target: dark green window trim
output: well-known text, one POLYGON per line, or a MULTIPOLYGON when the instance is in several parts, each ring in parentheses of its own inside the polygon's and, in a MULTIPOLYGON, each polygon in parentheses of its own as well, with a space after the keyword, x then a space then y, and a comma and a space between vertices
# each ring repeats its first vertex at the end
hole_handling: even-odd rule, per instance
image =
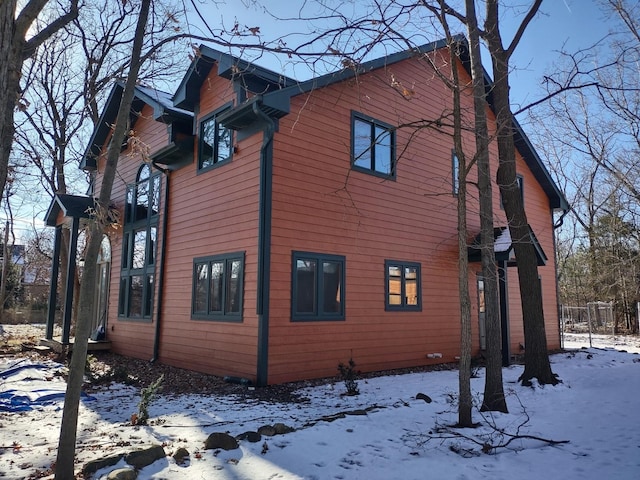
POLYGON ((197 169, 198 173, 208 171, 219 166, 230 162, 233 155, 233 131, 224 127, 217 122, 217 116, 232 107, 232 103, 229 103, 200 119, 198 142, 198 158, 197 169))
POLYGON ((421 270, 421 263, 390 260, 385 260, 385 311, 422 311, 421 270))
POLYGON ((355 170, 389 179, 395 179, 396 161, 395 155, 396 145, 396 132, 393 126, 357 112, 351 111, 351 166, 355 170))
POLYGON ((244 278, 245 252, 235 252, 226 254, 194 258, 193 263, 192 295, 191 318, 197 320, 211 320, 233 322, 241 322, 243 318, 243 300, 244 278))
POLYGON ((292 321, 339 321, 345 319, 345 256, 340 256, 315 253, 293 251, 292 256, 292 286, 291 317, 292 321))
POLYGON ((153 314, 153 305, 155 282, 155 262, 158 239, 158 224, 160 205, 160 199, 161 177, 159 173, 153 173, 149 164, 143 164, 139 169, 136 179, 136 183, 128 185, 125 204, 120 284, 119 289, 118 316, 122 319, 150 322, 153 314))

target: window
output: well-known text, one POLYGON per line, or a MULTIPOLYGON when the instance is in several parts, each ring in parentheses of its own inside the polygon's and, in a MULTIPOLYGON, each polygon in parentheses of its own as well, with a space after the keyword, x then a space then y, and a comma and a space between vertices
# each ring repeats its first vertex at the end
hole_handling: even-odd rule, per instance
MULTIPOLYGON (((524 179, 522 175, 518 174, 516 174, 516 180, 520 193, 521 200, 524 206, 524 190, 523 192, 524 184, 524 179)), ((502 195, 500 192, 500 208, 504 210, 503 198, 502 200, 502 195)))
POLYGON ((421 311, 421 284, 420 263, 404 262, 385 260, 385 276, 386 292, 385 309, 389 311, 394 310, 421 311))
POLYGON ((231 130, 223 126, 217 121, 217 117, 223 112, 229 109, 231 106, 225 106, 204 119, 200 122, 200 130, 198 160, 198 171, 207 170, 230 160, 232 156, 233 148, 232 144, 233 138, 231 130))
POLYGON ((395 176, 395 130, 391 126, 357 113, 352 112, 352 168, 382 176, 391 177, 395 176))
POLYGON ((243 293, 244 252, 238 252, 229 254, 198 258, 194 259, 193 270, 192 319, 208 319, 228 321, 242 321, 243 293))
POLYGON ((344 303, 345 257, 301 252, 293 252, 292 279, 292 320, 296 321, 311 320, 344 320, 344 303))
POLYGON ((151 168, 147 163, 139 168, 136 183, 128 186, 127 190, 125 208, 125 222, 123 232, 123 246, 121 264, 121 273, 118 312, 119 316, 135 319, 150 319, 152 312, 154 285, 155 259, 157 239, 157 230, 160 202, 160 175, 156 173, 152 175, 151 168))
POLYGON ((452 177, 453 195, 458 195, 459 189, 459 160, 455 152, 456 151, 452 151, 452 177))

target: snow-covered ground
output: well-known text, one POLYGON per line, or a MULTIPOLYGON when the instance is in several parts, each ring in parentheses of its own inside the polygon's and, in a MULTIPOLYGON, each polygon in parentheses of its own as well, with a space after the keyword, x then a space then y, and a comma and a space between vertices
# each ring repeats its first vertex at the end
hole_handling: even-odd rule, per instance
MULTIPOLYGON (((564 382, 557 386, 521 387, 516 381, 523 368, 517 365, 503 370, 510 414, 473 414, 481 428, 458 430, 446 428, 456 422, 457 371, 447 371, 388 376, 359 381, 360 395, 351 397, 341 395, 346 389, 339 383, 307 388, 300 392, 308 401, 304 403, 278 404, 214 395, 161 396, 150 406, 151 426, 134 427, 129 424, 130 415, 138 410, 139 391, 123 385, 113 385, 82 404, 78 441, 78 471, 87 460, 129 451, 152 444, 162 444, 168 456, 141 470, 138 479, 308 480, 345 479, 387 480, 391 479, 414 480, 429 478, 465 480, 489 478, 495 480, 640 479, 640 340, 636 337, 616 337, 593 342, 599 348, 581 349, 552 356, 553 369, 564 382), (256 444, 241 440, 239 449, 228 451, 203 450, 204 441, 211 432, 227 432, 234 435, 279 421, 297 430, 287 434, 264 438, 256 444), (495 446, 508 442, 510 433, 566 442, 553 445, 531 438, 512 440, 507 447, 481 453, 482 442, 495 446), (333 421, 319 420, 322 416, 368 408, 366 415, 348 415, 333 421), (170 455, 182 446, 190 452, 189 461, 179 466, 170 455), (415 397, 418 392, 430 396, 431 404, 415 397)), ((23 479, 49 468, 54 460, 62 405, 58 402, 19 413, 0 413, 0 478, 23 479)), ((50 389, 65 388, 59 377, 50 376, 57 366, 46 369, 24 369, 20 375, 0 379, 0 392, 35 384, 50 389)), ((586 338, 573 334, 565 338, 567 348, 581 347, 586 338)), ((481 376, 471 381, 479 399, 485 382, 481 376)), ((0 359, 0 372, 6 369, 15 359, 0 359)), ((94 478, 104 478, 113 467, 98 472, 94 478)))

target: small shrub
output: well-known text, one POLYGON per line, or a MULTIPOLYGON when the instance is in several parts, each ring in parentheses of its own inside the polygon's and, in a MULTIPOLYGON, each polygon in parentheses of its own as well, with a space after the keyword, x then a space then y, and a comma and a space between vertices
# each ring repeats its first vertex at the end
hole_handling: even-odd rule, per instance
POLYGON ((348 364, 346 365, 341 362, 338 366, 338 370, 340 374, 342 380, 345 386, 347 391, 346 395, 352 396, 359 395, 359 389, 357 381, 358 373, 356 369, 355 370, 356 365, 353 359, 354 358, 350 358, 348 364))
POLYGON ((164 373, 158 379, 147 387, 141 390, 141 398, 138 406, 138 410, 137 414, 132 415, 131 423, 134 425, 147 425, 149 417, 148 407, 162 388, 162 383, 164 379, 164 373))

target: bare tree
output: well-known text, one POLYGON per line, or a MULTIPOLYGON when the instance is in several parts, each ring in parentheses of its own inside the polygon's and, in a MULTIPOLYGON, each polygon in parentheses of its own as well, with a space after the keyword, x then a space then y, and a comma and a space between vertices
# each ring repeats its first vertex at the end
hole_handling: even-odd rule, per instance
POLYGON ((14 122, 14 113, 16 106, 20 105, 19 101, 21 93, 20 81, 24 62, 33 56, 40 45, 60 29, 71 22, 78 14, 78 0, 71 0, 67 6, 67 10, 41 28, 32 36, 29 32, 46 5, 48 0, 31 0, 25 3, 21 10, 17 14, 18 0, 3 0, 0 4, 0 57, 2 61, 0 65, 0 198, 2 196, 7 178, 11 151, 15 131, 14 122))
POLYGON ((514 124, 509 95, 510 60, 524 32, 538 10, 542 0, 534 0, 516 31, 509 45, 504 47, 500 28, 501 22, 498 0, 486 0, 486 12, 484 34, 492 60, 493 74, 493 96, 496 115, 499 162, 497 181, 500 190, 517 261, 523 316, 525 343, 525 367, 520 379, 523 384, 529 384, 534 377, 542 384, 558 384, 558 378, 551 370, 547 345, 542 302, 542 295, 537 266, 537 256, 531 240, 528 223, 516 176, 516 153, 513 129, 514 124))
MULTIPOLYGON (((151 0, 142 0, 131 55, 131 61, 112 136, 106 155, 106 163, 93 221, 89 225, 84 274, 91 279, 95 279, 97 260, 103 233, 109 221, 108 210, 120 152, 120 147, 125 139, 129 113, 141 64, 142 49, 150 7, 151 0)), ((70 364, 57 456, 55 479, 60 480, 74 478, 75 450, 79 405, 90 330, 95 282, 84 281, 80 289, 79 312, 74 348, 70 364)))

